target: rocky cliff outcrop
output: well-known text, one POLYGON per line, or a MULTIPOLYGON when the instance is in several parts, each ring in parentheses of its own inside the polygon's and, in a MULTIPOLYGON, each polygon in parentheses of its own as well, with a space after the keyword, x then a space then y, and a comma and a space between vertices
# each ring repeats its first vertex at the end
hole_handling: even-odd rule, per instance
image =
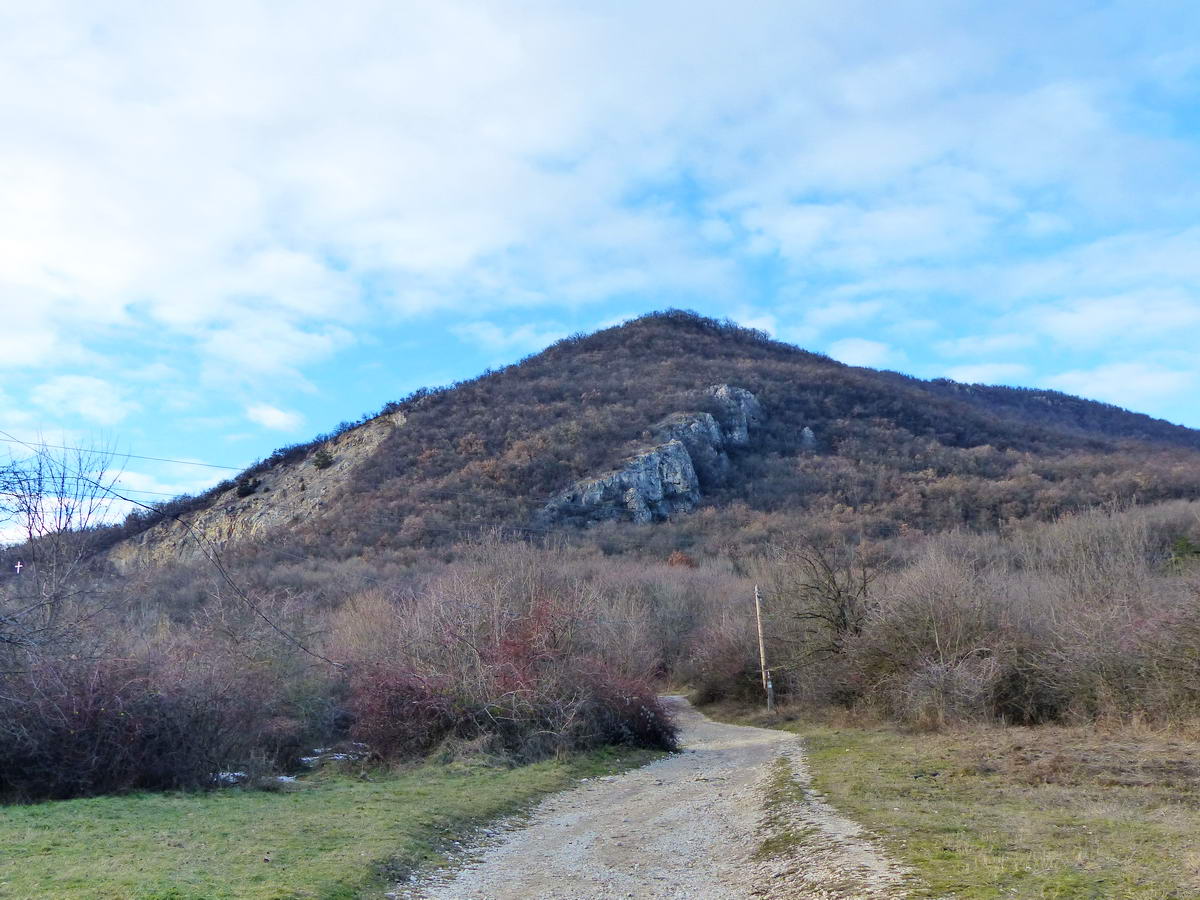
POLYGON ((748 445, 750 429, 762 422, 764 418, 764 412, 756 396, 748 390, 724 384, 714 386, 707 392, 724 408, 722 417, 723 435, 729 446, 738 447, 748 445))
POLYGON ((748 390, 719 384, 707 392, 718 403, 719 417, 707 412, 675 413, 655 425, 650 431, 658 443, 629 459, 621 468, 597 477, 579 481, 546 503, 539 518, 547 524, 565 521, 595 522, 621 519, 642 523, 665 519, 694 508, 701 498, 702 489, 721 485, 729 478, 731 464, 728 450, 749 445, 751 429, 763 420, 764 414, 758 399, 748 390))
MULTIPOLYGON (((209 506, 183 516, 195 533, 217 548, 236 541, 262 538, 273 531, 305 520, 332 506, 360 462, 372 453, 392 429, 405 423, 403 413, 378 416, 327 441, 301 462, 280 464, 251 479, 245 477, 213 499, 209 506)), ((204 555, 193 534, 177 521, 167 520, 115 546, 108 555, 120 571, 182 559, 199 559, 204 555)))
POLYGON ((549 502, 543 510, 542 518, 550 522, 581 518, 589 522, 617 519, 627 519, 641 523, 670 518, 674 513, 693 509, 700 497, 699 482, 689 452, 680 440, 672 440, 635 456, 619 469, 596 478, 578 482, 549 502))
POLYGON ((673 440, 682 443, 687 451, 702 488, 724 484, 729 477, 730 464, 722 427, 710 413, 677 413, 658 423, 652 430, 655 439, 664 444, 673 440))
POLYGON ((708 389, 707 394, 718 402, 720 419, 709 413, 677 413, 659 422, 651 431, 659 442, 679 440, 686 446, 703 489, 725 484, 730 474, 729 450, 748 446, 750 439, 750 429, 760 424, 764 417, 761 405, 752 392, 728 385, 717 385, 708 389))

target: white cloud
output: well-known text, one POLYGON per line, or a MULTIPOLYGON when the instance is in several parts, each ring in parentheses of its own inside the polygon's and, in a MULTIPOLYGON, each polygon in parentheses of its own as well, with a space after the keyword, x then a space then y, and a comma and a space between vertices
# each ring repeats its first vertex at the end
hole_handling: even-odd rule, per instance
POLYGON ((199 342, 207 362, 206 375, 213 380, 220 381, 256 374, 264 376, 295 372, 304 364, 322 359, 352 342, 351 332, 336 326, 307 328, 284 321, 274 322, 267 316, 239 315, 234 324, 209 331, 199 342))
POLYGON ((629 313, 609 317, 598 323, 593 327, 597 330, 601 330, 619 326, 637 318, 637 313, 629 313))
MULTIPOLYGON (((398 320, 441 315, 463 322, 458 335, 496 353, 534 349, 557 335, 549 325, 496 326, 529 309, 539 321, 603 320, 614 310, 674 305, 750 310, 743 319, 808 344, 871 320, 890 341, 915 334, 911 303, 926 323, 938 318, 937 302, 997 312, 1004 333, 1026 311, 1033 331, 1118 359, 1126 335, 1150 343, 1166 330, 1195 328, 1163 299, 1134 322, 1114 298, 1154 296, 1191 304, 1200 275, 1200 229, 1194 228, 1196 147, 1171 121, 1187 101, 1178 72, 1189 72, 1188 3, 1156 6, 1156 29, 1141 29, 1140 11, 1068 0, 1067 6, 767 0, 748 10, 721 3, 499 4, 473 0, 347 0, 333 19, 317 0, 164 2, 147 9, 68 0, 14 5, 0 14, 0 112, 7 129, 0 155, 0 316, 0 367, 28 371, 109 363, 113 345, 180 356, 181 384, 245 382, 243 396, 268 396, 264 382, 291 379, 398 320)), ((851 342, 846 353, 879 364, 904 360, 900 352, 851 342)))
POLYGON ((137 408, 137 404, 126 399, 122 388, 100 378, 92 376, 62 375, 50 379, 33 388, 32 401, 56 419, 64 419, 72 415, 78 416, 93 424, 108 426, 118 424, 137 408))
POLYGON ((299 428, 303 423, 303 418, 300 414, 290 411, 286 411, 265 403, 259 403, 246 407, 245 414, 248 419, 268 429, 283 431, 293 431, 299 428))
POLYGON ((762 331, 773 337, 778 333, 778 321, 776 316, 768 312, 753 309, 748 307, 744 307, 731 314, 730 318, 737 322, 741 326, 762 331))
POLYGON ((744 221, 767 241, 765 245, 797 265, 846 269, 867 269, 908 260, 953 255, 979 241, 987 231, 989 221, 986 215, 957 201, 936 204, 915 202, 900 203, 881 200, 866 206, 848 203, 762 206, 746 212, 744 221))
POLYGON ((1036 311, 1031 318, 1038 327, 1061 343, 1076 346, 1096 345, 1118 340, 1122 343, 1141 340, 1160 342, 1164 337, 1184 333, 1195 333, 1200 325, 1200 289, 1193 295, 1178 289, 1161 290, 1153 288, 1133 291, 1115 296, 1078 299, 1057 307, 1036 311))
POLYGON ((803 311, 797 324, 781 329, 781 335, 787 340, 802 344, 814 342, 826 331, 851 324, 858 325, 877 317, 886 308, 882 300, 843 300, 839 299, 809 307, 803 311))
POLYGON ((1026 349, 1034 345, 1034 338, 1028 334, 1002 332, 988 335, 969 335, 940 342, 935 346, 939 353, 949 356, 979 356, 1000 353, 1006 353, 1026 349))
POLYGON ((1103 365, 1092 369, 1067 371, 1042 379, 1045 386, 1092 399, 1097 399, 1135 410, 1142 410, 1178 397, 1186 392, 1194 392, 1200 377, 1196 371, 1175 369, 1139 362, 1123 362, 1103 365))
POLYGON ((858 323, 876 317, 884 308, 884 303, 879 300, 857 301, 847 301, 843 300, 830 303, 807 311, 805 315, 805 324, 821 330, 852 323, 858 323))
POLYGON ((1011 384, 1027 376, 1030 370, 1027 366, 1017 363, 982 363, 978 364, 952 367, 946 370, 946 376, 958 382, 974 384, 1011 384))
POLYGON ((852 366, 861 366, 877 368, 895 364, 900 357, 889 344, 862 338, 848 338, 834 342, 829 346, 828 353, 831 357, 852 366))
MULTIPOLYGON (((124 467, 117 476, 116 483, 117 489, 132 495, 134 499, 150 504, 157 498, 200 493, 234 473, 174 464, 164 467, 164 474, 157 475, 124 467)), ((122 460, 118 454, 113 461, 119 464, 122 460)), ((139 461, 140 466, 146 463, 139 461)))
MULTIPOLYGON (((245 290, 245 247, 283 267, 285 284, 269 291, 289 311, 344 317, 344 297, 316 302, 287 290, 288 273, 307 268, 312 279, 338 280, 347 269, 328 264, 339 257, 355 272, 384 270, 399 281, 456 280, 491 257, 544 240, 585 250, 610 222, 627 231, 621 196, 630 184, 690 166, 726 195, 731 216, 708 216, 690 226, 707 240, 726 241, 740 219, 757 223, 792 254, 826 240, 834 260, 889 260, 944 251, 975 239, 1008 177, 1022 183, 1072 178, 1114 134, 1100 95, 1086 85, 1045 75, 1045 85, 994 87, 1006 49, 1001 30, 982 43, 971 18, 940 4, 884 11, 864 3, 760 4, 751 16, 718 4, 690 8, 686 28, 673 4, 640 12, 634 30, 627 4, 583 12, 567 6, 505 7, 473 2, 385 3, 358 0, 332 23, 321 3, 297 3, 283 13, 267 3, 161 4, 153 15, 126 16, 104 4, 69 3, 9 14, 1 95, 12 137, 2 162, 23 175, 9 203, 0 245, 12 251, 18 283, 59 296, 88 295, 93 314, 115 318, 133 295, 164 321, 214 313, 245 290), (810 191, 880 194, 871 200, 763 205, 810 191), (964 178, 976 186, 962 203, 964 178)), ((671 232, 673 215, 665 207, 640 217, 650 231, 671 232)))
POLYGON ((461 339, 475 343, 492 352, 524 351, 540 349, 566 336, 567 332, 559 326, 551 324, 529 324, 512 327, 504 327, 488 321, 478 321, 456 326, 451 329, 461 339))
POLYGON ((6 325, 0 332, 0 368, 31 368, 43 366, 53 360, 58 363, 78 360, 78 352, 74 347, 68 348, 68 341, 47 313, 52 297, 22 291, 24 302, 20 308, 14 303, 11 309, 6 308, 3 297, 17 295, 17 289, 7 283, 0 271, 0 313, 4 314, 6 325), (29 303, 34 296, 37 301, 29 303))
POLYGON ((1177 291, 1200 283, 1200 226, 1178 229, 1130 230, 1097 239, 1027 262, 999 267, 981 274, 993 283, 998 293, 1012 300, 1043 300, 1047 298, 1113 296, 1141 290, 1177 291))

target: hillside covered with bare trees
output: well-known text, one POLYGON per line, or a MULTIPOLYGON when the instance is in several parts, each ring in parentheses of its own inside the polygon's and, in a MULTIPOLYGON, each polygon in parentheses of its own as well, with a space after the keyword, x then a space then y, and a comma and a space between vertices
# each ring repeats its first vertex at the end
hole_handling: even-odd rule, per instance
POLYGON ((349 559, 396 551, 410 559, 485 528, 555 531, 564 523, 541 515, 547 503, 574 485, 616 471, 662 441, 669 423, 729 413, 712 391, 719 385, 751 394, 762 411, 747 440, 727 449, 728 469, 719 480, 699 477, 693 511, 648 534, 617 521, 591 531, 612 553, 649 542, 667 556, 674 549, 756 546, 816 516, 848 532, 881 540, 908 531, 989 530, 1107 504, 1145 503, 1200 497, 1200 433, 1146 416, 1055 392, 922 381, 893 373, 850 367, 735 325, 671 310, 589 335, 568 338, 510 367, 437 391, 420 391, 307 444, 287 447, 203 496, 164 503, 159 511, 141 510, 99 540, 126 543, 118 557, 171 559, 190 542, 168 516, 183 515, 219 545, 257 542, 297 553, 349 559))
POLYGON ((762 685, 751 596, 759 585, 767 628, 765 652, 781 702, 875 713, 925 728, 962 720, 1032 724, 1132 717, 1169 723, 1200 715, 1197 690, 1200 434, 1158 420, 1054 393, 927 382, 843 365, 731 325, 673 311, 560 343, 511 367, 441 391, 420 392, 309 444, 287 448, 208 494, 142 510, 118 526, 105 522, 107 460, 39 454, 3 468, 3 515, 25 528, 25 540, 0 551, 5 567, 24 566, 0 588, 0 796, 59 797, 142 788, 206 787, 219 770, 294 771, 305 748, 353 742, 383 761, 465 753, 521 762, 608 744, 672 747, 675 729, 655 693, 663 683, 688 684, 700 699, 759 699, 762 685))

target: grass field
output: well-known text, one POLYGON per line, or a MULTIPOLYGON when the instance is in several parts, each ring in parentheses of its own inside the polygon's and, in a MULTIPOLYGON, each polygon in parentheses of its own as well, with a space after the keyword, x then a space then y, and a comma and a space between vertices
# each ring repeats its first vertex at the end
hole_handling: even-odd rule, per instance
POLYGON ((1160 733, 1069 728, 973 728, 934 734, 908 733, 889 727, 845 727, 711 710, 717 717, 784 728, 803 736, 816 786, 834 805, 878 835, 891 854, 916 872, 914 896, 936 898, 1125 898, 1141 900, 1200 897, 1200 741, 1160 733))
POLYGON ((38 898, 104 900, 223 900, 228 897, 261 900, 337 900, 378 896, 405 871, 440 860, 448 842, 486 821, 517 810, 584 777, 618 771, 662 755, 641 751, 600 751, 565 761, 551 761, 514 769, 461 765, 429 765, 393 775, 316 774, 279 793, 230 788, 206 794, 145 794, 0 807, 0 898, 38 898))

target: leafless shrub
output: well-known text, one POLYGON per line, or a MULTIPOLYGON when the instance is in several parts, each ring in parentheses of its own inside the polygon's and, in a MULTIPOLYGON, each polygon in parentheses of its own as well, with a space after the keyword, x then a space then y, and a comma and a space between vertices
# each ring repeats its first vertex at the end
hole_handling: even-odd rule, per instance
POLYGON ((17 557, 11 564, 20 564, 19 576, 0 581, 0 644, 14 650, 42 648, 74 640, 106 603, 104 583, 94 562, 96 527, 104 521, 114 501, 110 488, 120 473, 113 471, 113 455, 103 450, 57 451, 33 446, 27 458, 0 465, 0 526, 19 536, 17 557))
POLYGON ((950 722, 978 719, 988 708, 997 679, 998 661, 993 657, 969 656, 952 663, 930 660, 918 663, 900 683, 893 685, 890 700, 894 714, 903 720, 924 728, 938 729, 950 722))
MULTIPOLYGON (((758 564, 753 575, 765 585, 768 662, 776 669, 776 686, 796 701, 873 707, 923 728, 974 718, 1029 724, 1106 719, 1176 721, 1200 712, 1200 568, 1179 564, 1177 547, 1196 538, 1200 504, 1176 502, 1144 509, 1092 510, 1044 524, 1024 524, 1003 534, 952 533, 906 540, 873 578, 856 572, 845 548, 836 543, 798 553, 778 551, 758 564)), ((756 670, 756 646, 748 640, 750 620, 742 614, 734 623, 716 616, 702 629, 691 678, 712 699, 730 692, 756 670), (719 638, 730 633, 744 636, 737 646, 719 638)))
POLYGON ((470 549, 468 556, 405 597, 367 591, 335 616, 331 647, 348 659, 353 671, 349 704, 356 734, 383 756, 408 756, 425 752, 450 734, 465 739, 491 734, 514 758, 530 759, 607 743, 673 746, 674 730, 651 685, 660 659, 648 636, 644 612, 625 603, 620 591, 610 591, 593 572, 556 569, 535 547, 486 540, 470 549))
POLYGON ((244 761, 253 748, 263 743, 264 712, 272 686, 257 673, 236 670, 213 661, 171 652, 121 659, 88 660, 40 657, 21 673, 0 678, 0 796, 34 799, 127 790, 211 786, 212 775, 234 762, 244 761))
POLYGON ((751 620, 744 612, 739 615, 726 609, 693 633, 690 652, 676 671, 679 678, 691 685, 694 700, 699 703, 710 703, 728 699, 747 699, 759 696, 761 691, 760 675, 751 620))

